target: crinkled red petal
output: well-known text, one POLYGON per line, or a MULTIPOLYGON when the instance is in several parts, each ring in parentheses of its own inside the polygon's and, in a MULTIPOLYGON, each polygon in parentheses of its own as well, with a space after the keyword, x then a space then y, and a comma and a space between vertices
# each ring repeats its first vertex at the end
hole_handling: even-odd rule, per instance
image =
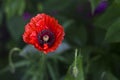
POLYGON ((45 53, 46 54, 50 52, 52 52, 57 49, 57 48, 60 44, 64 38, 64 34, 65 35, 63 27, 59 24, 58 23, 58 22, 55 18, 51 17, 50 16, 43 13, 41 14, 39 14, 31 19, 29 23, 25 26, 25 31, 23 35, 23 39, 26 43, 34 45, 35 47, 36 48, 41 51, 45 53), (55 39, 55 40, 51 47, 50 47, 45 44, 44 43, 44 47, 43 47, 40 45, 37 37, 39 33, 43 30, 47 30, 45 29, 52 31, 54 33, 55 39))

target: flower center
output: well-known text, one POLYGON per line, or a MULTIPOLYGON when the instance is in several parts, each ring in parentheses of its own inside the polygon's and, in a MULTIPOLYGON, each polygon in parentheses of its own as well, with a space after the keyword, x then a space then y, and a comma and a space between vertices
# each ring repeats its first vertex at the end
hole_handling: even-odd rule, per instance
POLYGON ((49 39, 49 36, 48 35, 44 35, 43 38, 43 39, 46 43, 49 39))
POLYGON ((53 32, 47 29, 46 30, 42 30, 38 35, 38 41, 41 47, 43 47, 44 44, 47 44, 49 48, 50 47, 54 44, 55 38, 55 36, 53 32))

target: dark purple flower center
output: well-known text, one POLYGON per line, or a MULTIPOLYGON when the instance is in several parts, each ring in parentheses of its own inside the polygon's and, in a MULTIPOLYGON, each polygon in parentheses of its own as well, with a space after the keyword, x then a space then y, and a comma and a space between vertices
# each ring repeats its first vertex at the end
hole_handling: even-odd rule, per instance
POLYGON ((38 41, 41 47, 42 46, 45 44, 49 44, 48 45, 50 48, 53 44, 55 40, 55 38, 54 33, 49 30, 42 30, 38 35, 38 41))

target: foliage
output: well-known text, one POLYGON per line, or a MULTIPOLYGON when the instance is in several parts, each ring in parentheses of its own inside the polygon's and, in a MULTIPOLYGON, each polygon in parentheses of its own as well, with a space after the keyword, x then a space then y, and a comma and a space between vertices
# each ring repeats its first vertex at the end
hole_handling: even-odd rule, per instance
POLYGON ((120 80, 120 63, 119 65, 120 59, 120 9, 120 0, 1 0, 0 3, 0 80, 120 80), (33 46, 25 44, 22 39, 22 35, 24 31, 24 27, 26 23, 30 20, 30 18, 34 16, 39 13, 45 13, 50 15, 56 18, 60 24, 64 27, 66 33, 64 42, 60 46, 54 53, 50 53, 47 55, 43 55, 40 51, 36 50, 33 46), (74 50, 77 48, 78 50, 77 55, 74 59, 75 54, 74 50), (13 48, 17 46, 19 48, 13 48), (7 60, 9 55, 9 61, 7 60), (13 49, 12 53, 8 53, 12 51, 13 49))

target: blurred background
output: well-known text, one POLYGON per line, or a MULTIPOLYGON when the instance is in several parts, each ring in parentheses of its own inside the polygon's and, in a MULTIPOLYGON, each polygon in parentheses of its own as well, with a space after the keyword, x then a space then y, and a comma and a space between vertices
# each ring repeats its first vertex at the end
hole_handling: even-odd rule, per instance
MULTIPOLYGON (((70 65, 73 63, 74 59, 74 51, 76 47, 81 53, 82 57, 82 63, 80 63, 78 60, 77 64, 78 64, 82 64, 83 67, 83 71, 85 80, 120 80, 120 0, 0 0, 0 80, 75 80, 73 79, 67 79, 66 76, 67 73, 70 65), (28 45, 23 42, 22 35, 24 31, 24 27, 30 19, 38 13, 45 13, 56 18, 60 24, 64 27, 66 33, 65 38, 63 42, 57 50, 53 53, 49 53, 46 58, 45 60, 39 56, 41 53, 32 46, 28 45), (13 55, 12 56, 13 64, 14 62, 15 72, 9 65, 9 59, 8 59, 10 51, 15 47, 20 49, 20 51, 15 51, 13 55)), ((74 79, 77 80, 82 80, 84 79, 74 79)))

